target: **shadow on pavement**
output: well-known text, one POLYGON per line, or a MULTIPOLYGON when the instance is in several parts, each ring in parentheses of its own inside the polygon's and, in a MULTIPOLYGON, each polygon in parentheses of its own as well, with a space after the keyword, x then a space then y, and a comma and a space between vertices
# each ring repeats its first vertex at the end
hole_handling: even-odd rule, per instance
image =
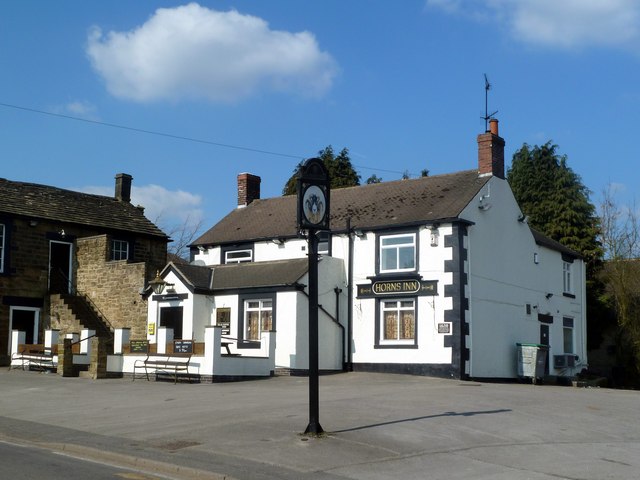
POLYGON ((340 430, 336 430, 330 433, 341 433, 355 431, 389 425, 420 420, 442 417, 465 416, 485 415, 511 412, 511 409, 499 409, 495 410, 480 411, 464 412, 446 412, 439 414, 396 420, 374 424, 361 426, 340 430))

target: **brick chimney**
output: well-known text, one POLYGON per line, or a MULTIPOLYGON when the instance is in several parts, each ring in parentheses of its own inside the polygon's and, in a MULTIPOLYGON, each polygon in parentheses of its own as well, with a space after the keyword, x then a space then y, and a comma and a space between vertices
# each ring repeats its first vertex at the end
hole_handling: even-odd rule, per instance
POLYGON ((124 173, 120 173, 115 176, 115 198, 119 201, 130 202, 131 198, 131 185, 133 177, 131 175, 124 173))
POLYGON ((504 149, 505 143, 504 139, 499 136, 498 131, 498 119, 490 119, 490 130, 483 134, 478 135, 477 139, 478 145, 478 171, 480 176, 492 175, 502 179, 505 179, 504 158, 504 149))
POLYGON ((255 200, 260 199, 260 189, 261 177, 247 173, 240 173, 237 178, 238 204, 239 208, 247 206, 255 200))

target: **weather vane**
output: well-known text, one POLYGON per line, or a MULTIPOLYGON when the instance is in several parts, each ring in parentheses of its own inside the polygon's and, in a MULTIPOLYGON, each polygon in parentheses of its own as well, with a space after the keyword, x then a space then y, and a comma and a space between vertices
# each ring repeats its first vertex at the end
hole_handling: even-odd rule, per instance
POLYGON ((490 84, 486 74, 484 74, 485 84, 485 115, 486 116, 482 117, 485 121, 485 131, 489 131, 488 127, 488 123, 490 119, 492 119, 495 114, 498 113, 498 110, 490 114, 488 112, 488 93, 491 88, 491 84, 490 84))

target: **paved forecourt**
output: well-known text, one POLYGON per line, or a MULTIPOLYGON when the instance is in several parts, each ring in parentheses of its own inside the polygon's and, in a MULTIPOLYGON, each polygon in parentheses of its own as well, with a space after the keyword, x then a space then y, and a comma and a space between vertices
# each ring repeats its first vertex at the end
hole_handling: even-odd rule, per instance
POLYGON ((640 425, 637 414, 640 404, 640 392, 515 384, 481 383, 392 374, 348 373, 320 377, 320 422, 327 434, 319 438, 302 436, 308 422, 308 383, 305 377, 284 377, 233 383, 195 384, 113 379, 96 381, 14 370, 0 372, 0 440, 35 445, 120 465, 129 465, 179 478, 294 479, 510 479, 636 479, 640 468, 640 425))

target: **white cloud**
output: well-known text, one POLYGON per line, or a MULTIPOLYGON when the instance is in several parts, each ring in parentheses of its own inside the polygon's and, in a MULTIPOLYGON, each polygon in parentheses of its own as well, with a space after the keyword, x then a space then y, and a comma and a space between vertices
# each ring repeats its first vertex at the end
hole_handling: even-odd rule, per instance
MULTIPOLYGON (((169 190, 161 186, 151 184, 144 186, 132 186, 131 195, 131 204, 145 206, 145 216, 163 229, 168 230, 181 225, 196 225, 203 220, 202 201, 201 196, 180 190, 169 190)), ((114 187, 92 186, 87 186, 76 189, 82 192, 108 196, 114 196, 114 187)))
POLYGON ((612 46, 625 45, 638 39, 640 25, 639 6, 636 0, 530 0, 515 4, 511 26, 515 36, 522 36, 523 40, 537 44, 570 48, 594 45, 612 46))
POLYGON ((85 101, 74 101, 61 106, 56 106, 51 109, 56 113, 58 113, 95 121, 100 120, 95 105, 85 101))
POLYGON ((640 4, 635 0, 470 0, 463 2, 456 0, 427 0, 427 7, 438 9, 450 14, 459 15, 471 18, 491 18, 498 23, 505 26, 516 40, 535 45, 568 49, 596 46, 637 48, 640 38, 640 4))
POLYGON ((337 64, 328 53, 321 51, 313 34, 307 31, 295 33, 272 30, 263 19, 234 11, 222 12, 191 3, 177 8, 160 8, 142 25, 131 31, 103 33, 98 27, 93 27, 88 38, 87 53, 95 70, 102 76, 110 93, 118 97, 137 101, 172 100, 204 98, 216 102, 227 102, 239 100, 263 90, 290 91, 307 95, 321 95, 329 89, 337 72, 337 64))

